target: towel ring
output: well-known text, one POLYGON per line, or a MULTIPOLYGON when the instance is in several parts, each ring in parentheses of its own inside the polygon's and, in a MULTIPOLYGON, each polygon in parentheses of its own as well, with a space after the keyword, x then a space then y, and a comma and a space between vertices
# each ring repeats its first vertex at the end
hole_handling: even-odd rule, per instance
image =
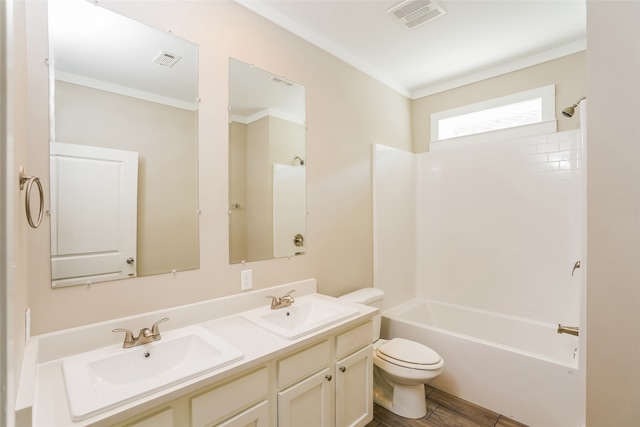
POLYGON ((38 176, 27 177, 24 172, 24 168, 20 165, 20 190, 23 190, 26 182, 25 205, 26 215, 29 226, 34 229, 40 226, 43 218, 44 210, 44 191, 40 180, 38 176), (31 192, 34 181, 38 188, 40 205, 39 208, 38 219, 34 222, 31 210, 31 192))

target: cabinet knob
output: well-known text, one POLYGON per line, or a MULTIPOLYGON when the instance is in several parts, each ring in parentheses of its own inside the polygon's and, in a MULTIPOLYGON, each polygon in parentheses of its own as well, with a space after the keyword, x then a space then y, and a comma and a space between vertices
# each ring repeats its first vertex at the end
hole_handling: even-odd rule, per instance
POLYGON ((324 377, 328 380, 326 381, 331 381, 332 379, 332 375, 327 375, 324 377))
POLYGON ((346 367, 345 366, 341 366, 340 365, 339 370, 344 373, 346 371, 346 367))

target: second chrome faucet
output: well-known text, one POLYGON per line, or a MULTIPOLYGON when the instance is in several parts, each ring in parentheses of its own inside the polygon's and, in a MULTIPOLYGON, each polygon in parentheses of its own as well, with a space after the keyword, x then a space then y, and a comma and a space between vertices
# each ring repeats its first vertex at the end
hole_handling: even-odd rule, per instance
POLYGON ((291 294, 295 292, 295 290, 291 290, 284 295, 284 296, 279 298, 274 296, 266 296, 272 299, 271 304, 271 309, 274 310, 282 308, 287 307, 294 303, 295 301, 291 294))
POLYGON ((161 323, 169 320, 169 318, 164 318, 160 320, 153 324, 151 328, 142 328, 140 331, 138 336, 134 337, 132 332, 130 329, 120 328, 113 329, 112 332, 125 332, 125 336, 122 348, 129 348, 141 345, 160 340, 161 337, 158 325, 161 323))

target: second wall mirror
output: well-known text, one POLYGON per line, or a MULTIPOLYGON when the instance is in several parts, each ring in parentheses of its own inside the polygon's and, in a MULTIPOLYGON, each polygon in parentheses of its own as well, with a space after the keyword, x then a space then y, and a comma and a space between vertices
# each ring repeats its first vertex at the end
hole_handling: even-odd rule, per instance
POLYGON ((229 243, 230 263, 235 263, 301 255, 306 252, 306 166, 305 87, 284 78, 230 57, 229 64, 229 111, 229 243))

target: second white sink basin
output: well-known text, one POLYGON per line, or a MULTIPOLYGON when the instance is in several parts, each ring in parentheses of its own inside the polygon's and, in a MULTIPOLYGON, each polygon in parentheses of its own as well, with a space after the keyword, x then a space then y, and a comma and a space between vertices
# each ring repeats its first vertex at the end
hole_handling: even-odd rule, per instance
POLYGON ((72 419, 78 421, 98 414, 114 407, 218 368, 241 359, 243 355, 240 351, 200 326, 194 326, 164 333, 161 340, 148 344, 126 349, 118 345, 96 350, 65 358, 62 363, 62 368, 72 419))
POLYGON ((358 310, 339 303, 310 296, 298 298, 290 307, 272 310, 269 305, 254 310, 243 312, 241 316, 264 329, 286 339, 295 339, 358 314, 358 310))

